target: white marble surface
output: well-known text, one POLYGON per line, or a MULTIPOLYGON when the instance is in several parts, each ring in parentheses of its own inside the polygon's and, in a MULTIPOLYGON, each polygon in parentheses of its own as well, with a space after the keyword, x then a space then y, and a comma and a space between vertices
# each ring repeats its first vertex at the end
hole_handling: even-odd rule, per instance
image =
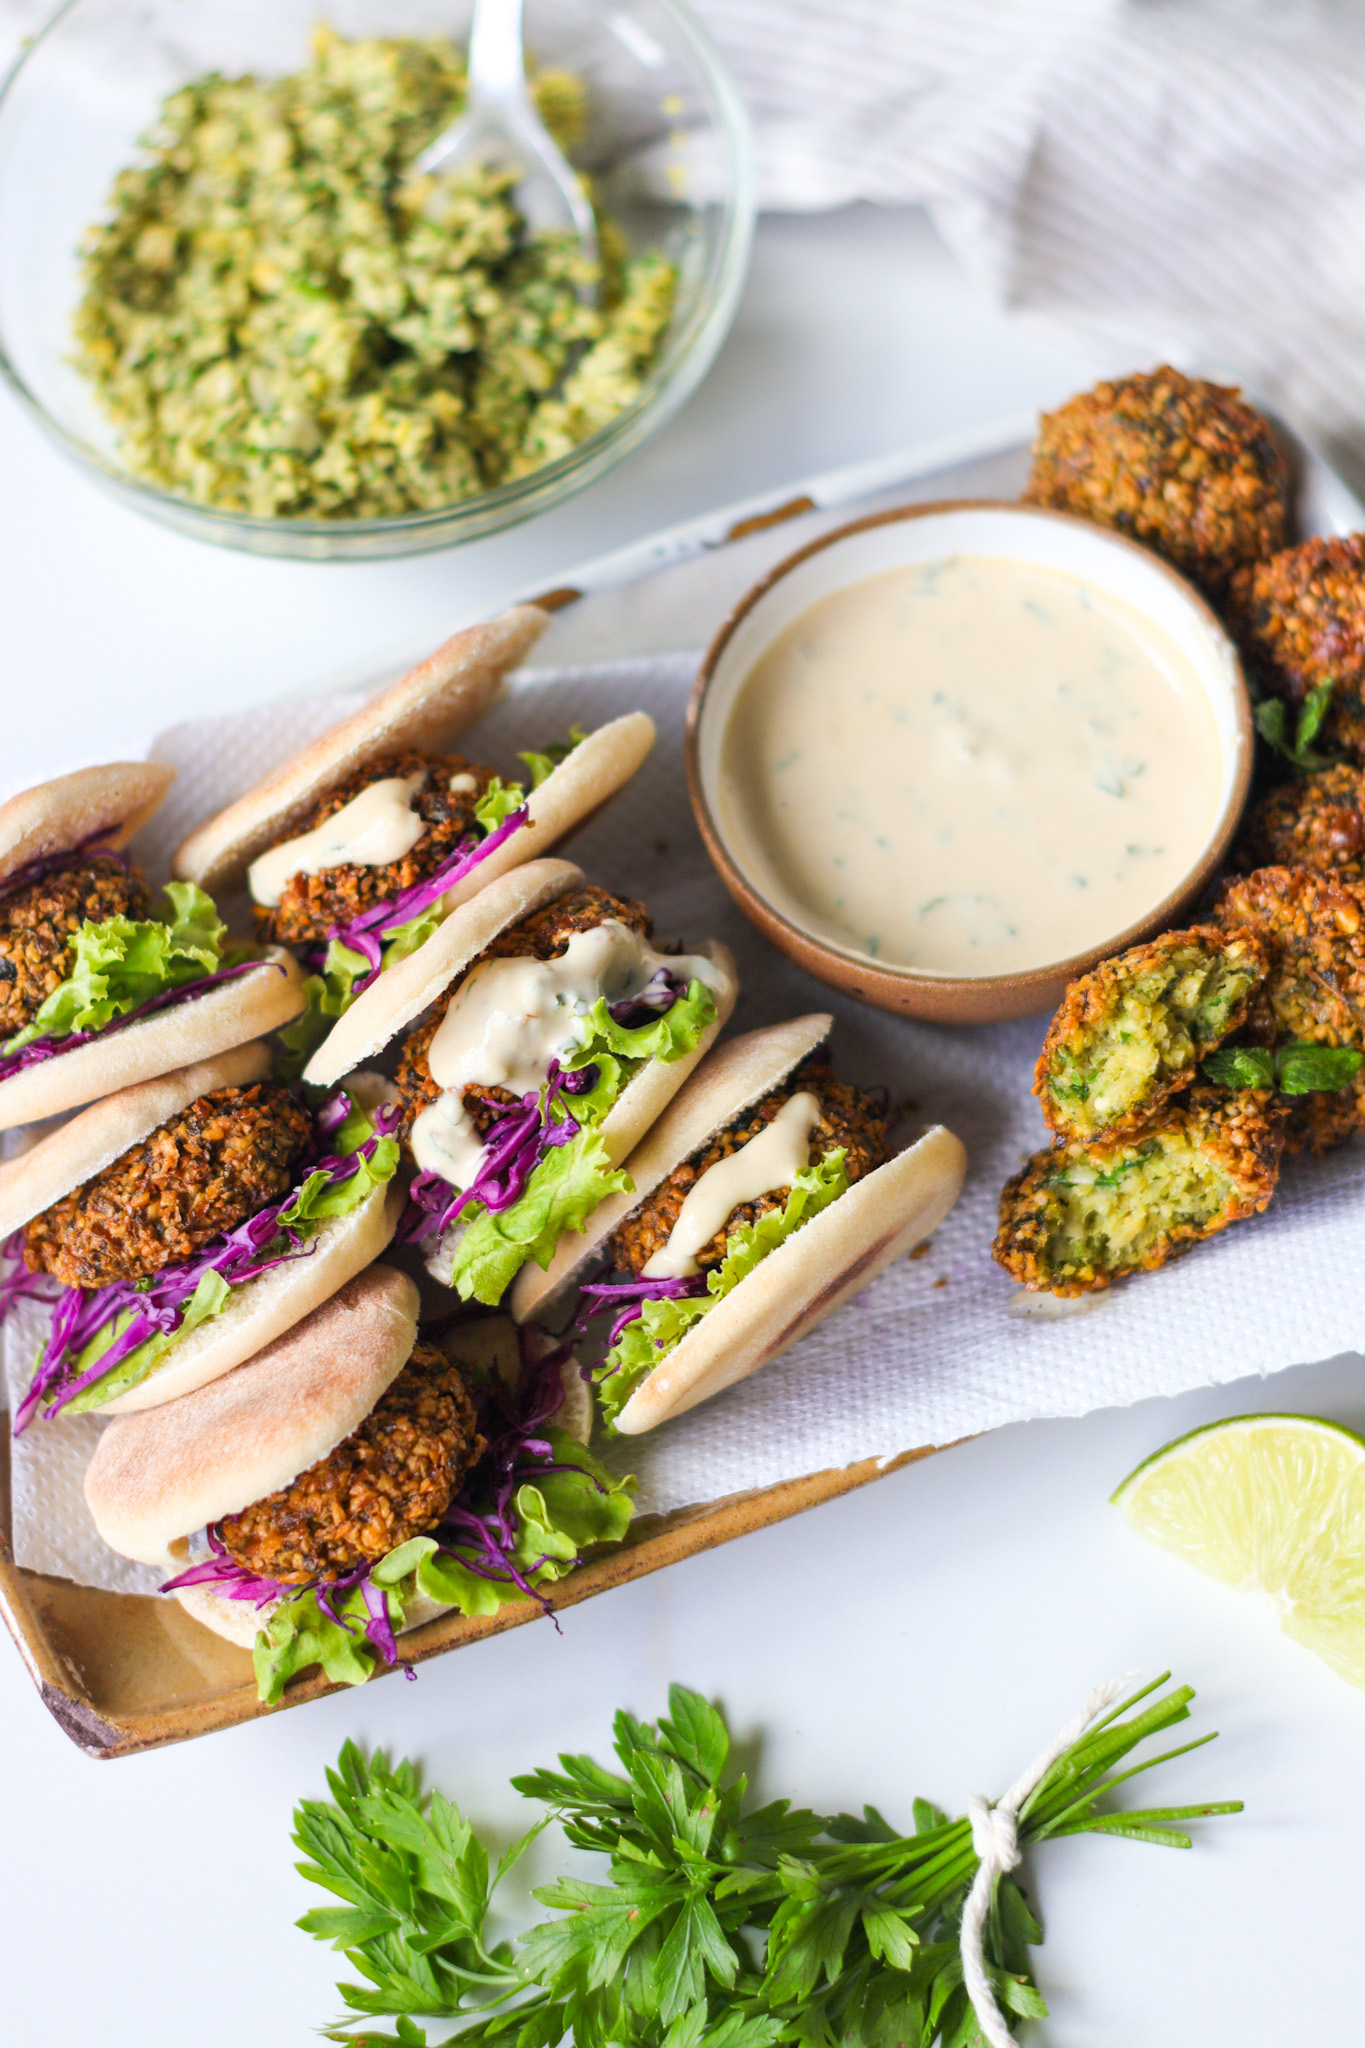
MULTIPOLYGON (((1105 1497, 1141 1455, 1208 1417, 1269 1405, 1365 1421, 1359 1364, 1348 1362, 1070 1422, 1021 1426, 945 1454, 856 1496, 574 1610, 560 1638, 539 1624, 428 1667, 416 1686, 389 1682, 182 1748, 96 1768, 50 1722, 16 1657, 0 1644, 0 1726, 6 1758, 0 1897, 0 2010, 5 2038, 66 2048, 301 2048, 334 2012, 330 1956, 290 1927, 314 1900, 293 1873, 287 1823, 346 1735, 411 1751, 481 1824, 508 1831, 517 1816, 505 1779, 569 1746, 604 1750, 611 1710, 658 1711, 671 1676, 714 1692, 760 1746, 760 1783, 830 1809, 869 1798, 900 1816, 916 1791, 959 1807, 971 1791, 997 1792, 1100 1676, 1169 1666, 1201 1689, 1200 1726, 1222 1726, 1223 1741, 1164 1776, 1167 1797, 1245 1796, 1247 1817, 1210 1825, 1189 1857, 1114 1841, 1058 1844, 1031 1872, 1050 1930, 1038 1967, 1055 2016, 1035 2032, 1053 2048, 1268 2048, 1287 2039, 1346 2043, 1358 2035, 1356 1856, 1365 1803, 1359 1760, 1365 1702, 1237 1601, 1127 1537, 1105 1497)), ((469 550, 397 564, 334 568, 254 562, 173 538, 102 499, 0 394, 0 664, 6 717, 0 779, 12 787, 63 765, 136 745, 178 715, 255 702, 454 621, 595 551, 800 474, 1057 399, 1102 367, 1030 340, 980 300, 917 216, 864 212, 765 223, 739 327, 703 392, 659 442, 555 517, 469 550)))

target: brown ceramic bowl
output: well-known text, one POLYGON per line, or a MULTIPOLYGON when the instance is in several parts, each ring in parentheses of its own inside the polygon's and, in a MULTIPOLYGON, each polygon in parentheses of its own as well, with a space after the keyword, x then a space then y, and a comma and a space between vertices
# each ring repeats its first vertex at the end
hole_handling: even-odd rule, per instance
POLYGON ((1183 577, 1138 543, 1067 514, 991 500, 918 504, 853 521, 789 556, 749 591, 724 623, 705 656, 687 712, 686 760, 690 799, 707 849, 725 885, 748 918, 781 950, 822 982, 885 1010, 941 1023, 982 1023, 1022 1017, 1056 1005, 1067 983, 1109 956, 1176 924, 1204 892, 1224 858, 1246 802, 1253 765, 1253 724, 1245 682, 1235 648, 1212 609, 1183 577), (764 897, 733 856, 718 827, 713 801, 722 735, 735 692, 774 639, 811 605, 835 591, 882 571, 954 554, 1000 555, 1074 573, 1147 615, 1181 645, 1204 683, 1222 744, 1223 770, 1215 829, 1183 881, 1134 923, 1078 956, 996 976, 964 978, 890 966, 811 934, 764 897))

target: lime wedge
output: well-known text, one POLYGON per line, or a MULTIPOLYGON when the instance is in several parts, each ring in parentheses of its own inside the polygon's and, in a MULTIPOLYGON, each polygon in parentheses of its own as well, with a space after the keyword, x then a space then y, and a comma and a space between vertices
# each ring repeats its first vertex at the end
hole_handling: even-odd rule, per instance
POLYGON ((1111 1497, 1134 1529, 1212 1577, 1259 1597, 1287 1634, 1313 1651, 1348 1681, 1365 1689, 1365 1439, 1332 1423, 1293 1415, 1254 1415, 1210 1425, 1170 1444, 1137 1468, 1111 1497))

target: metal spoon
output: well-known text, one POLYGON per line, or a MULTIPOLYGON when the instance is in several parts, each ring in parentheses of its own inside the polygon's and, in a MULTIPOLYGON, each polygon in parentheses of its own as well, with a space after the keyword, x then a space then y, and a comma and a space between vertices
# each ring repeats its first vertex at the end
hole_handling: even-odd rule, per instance
POLYGON ((581 183, 545 127, 526 85, 522 30, 522 0, 475 0, 468 53, 466 109, 463 114, 416 158, 412 171, 419 175, 479 167, 510 168, 518 175, 515 196, 519 208, 534 233, 573 232, 586 262, 597 265, 598 245, 594 214, 581 183))

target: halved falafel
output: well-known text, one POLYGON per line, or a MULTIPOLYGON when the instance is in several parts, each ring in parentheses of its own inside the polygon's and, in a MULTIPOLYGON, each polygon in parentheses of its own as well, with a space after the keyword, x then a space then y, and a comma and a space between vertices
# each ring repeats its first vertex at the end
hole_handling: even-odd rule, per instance
POLYGON ((254 1574, 288 1585, 333 1580, 378 1558, 437 1525, 487 1445, 478 1431, 475 1404, 459 1368, 432 1344, 418 1342, 404 1368, 352 1435, 288 1485, 220 1522, 216 1533, 230 1556, 254 1574))
POLYGON ((376 782, 394 778, 425 777, 410 801, 427 828, 403 858, 381 866, 338 865, 314 874, 300 873, 290 877, 275 906, 253 905, 258 936, 265 942, 295 946, 325 945, 329 932, 432 875, 455 853, 461 840, 475 828, 477 805, 494 779, 494 772, 458 755, 431 755, 409 750, 380 756, 324 796, 289 833, 291 838, 310 832, 376 782))
MULTIPOLYGON (((607 1240, 604 1248, 614 1269, 639 1277, 651 1258, 665 1247, 689 1192, 704 1173, 761 1134, 793 1096, 806 1091, 817 1098, 821 1112, 810 1133, 809 1154, 812 1163, 839 1149, 844 1152, 844 1169, 850 1182, 859 1180, 886 1160, 886 1113, 871 1097, 835 1077, 822 1050, 806 1058, 783 1083, 728 1124, 702 1150, 675 1168, 607 1240)), ((732 1211, 712 1238, 695 1253, 696 1265, 704 1270, 723 1261, 729 1237, 737 1228, 787 1204, 789 1186, 770 1191, 732 1211)))
POLYGON ((1236 867, 1249 872, 1269 866, 1303 867, 1354 882, 1365 880, 1365 769, 1345 761, 1310 775, 1302 776, 1268 792, 1250 813, 1233 856, 1236 867))
POLYGON ((1134 1129, 1193 1079, 1200 1060, 1243 1023, 1252 997, 1270 965, 1268 949, 1253 932, 1204 926, 1170 932, 1108 960, 1070 985, 1045 1039, 1033 1083, 1049 1126, 1063 1136, 1085 1142, 1134 1129))
POLYGON ((1296 1040, 1365 1050, 1365 886, 1299 867, 1277 866, 1230 879, 1222 886, 1210 920, 1228 932, 1251 928, 1269 948, 1270 968, 1254 997, 1248 1018, 1249 1034, 1259 1043, 1270 1045, 1296 1040))
POLYGON ((141 872, 110 854, 73 855, 71 863, 0 897, 0 1044, 28 1027, 44 1002, 70 974, 74 961, 72 940, 84 921, 99 923, 120 914, 139 920, 148 917, 151 898, 141 872))
POLYGON ((1230 584, 1227 606, 1229 621, 1242 650, 1253 684, 1262 692, 1300 706, 1312 690, 1326 683, 1333 686, 1330 706, 1312 744, 1318 752, 1365 763, 1365 533, 1345 536, 1316 536, 1240 570, 1230 584))
POLYGON ((1070 1297, 1098 1290, 1131 1273, 1154 1270, 1231 1223, 1265 1210, 1275 1190, 1283 1141, 1283 1116, 1271 1091, 1228 1090, 1201 1083, 1170 1102, 1141 1130, 1089 1144, 1065 1143, 1039 1152, 1003 1189, 994 1257, 1024 1287, 1070 1297))
POLYGON ((1284 548, 1289 529, 1289 477, 1286 461, 1267 423, 1230 388, 1187 377, 1167 365, 1152 372, 1100 384, 1042 419, 1024 502, 1070 512, 1129 535, 1163 556, 1214 599, 1221 597, 1234 571, 1284 548))

